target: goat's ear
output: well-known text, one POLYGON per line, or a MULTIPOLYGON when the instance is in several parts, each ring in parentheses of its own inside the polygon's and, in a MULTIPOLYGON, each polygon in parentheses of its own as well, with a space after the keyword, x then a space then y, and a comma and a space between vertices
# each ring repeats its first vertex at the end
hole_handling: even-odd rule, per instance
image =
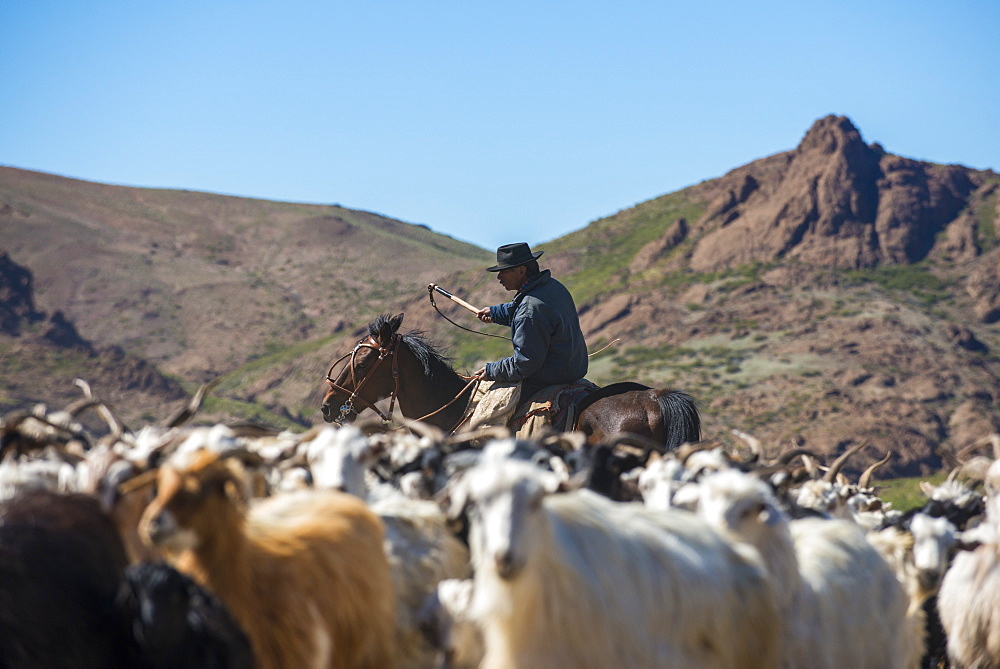
POLYGON ((541 487, 544 494, 549 494, 568 491, 571 488, 566 487, 567 477, 562 477, 557 474, 548 472, 543 476, 541 478, 541 487))
POLYGON ((229 479, 224 482, 224 492, 227 498, 233 502, 240 505, 244 504, 246 501, 246 497, 240 485, 235 480, 229 479))
POLYGON ((662 459, 661 455, 658 451, 652 450, 650 453, 646 461, 646 466, 647 466, 662 459))
POLYGON ((984 534, 978 526, 969 530, 962 531, 957 533, 955 546, 957 550, 968 551, 975 551, 984 541, 984 534))
POLYGON ((697 511, 700 495, 698 484, 689 482, 682 485, 676 490, 671 501, 673 506, 693 511, 697 511))
POLYGON ((622 482, 637 482, 645 471, 647 469, 643 466, 638 466, 622 473, 619 477, 622 482))
POLYGON ((362 465, 366 467, 372 467, 384 456, 388 454, 389 446, 384 440, 378 440, 368 439, 366 445, 361 450, 359 454, 359 459, 362 465))
POLYGON ((558 492, 570 492, 586 488, 588 473, 585 469, 572 474, 569 478, 561 481, 558 492))
POLYGON ((933 484, 928 481, 920 481, 919 485, 922 492, 928 499, 932 498, 936 488, 933 484))
POLYGON ((453 522, 458 520, 463 514, 469 502, 469 496, 468 483, 461 476, 454 479, 439 492, 435 499, 448 521, 453 522))
POLYGON ((780 520, 780 515, 777 509, 770 503, 761 503, 758 515, 758 519, 761 524, 768 526, 775 526, 780 520))

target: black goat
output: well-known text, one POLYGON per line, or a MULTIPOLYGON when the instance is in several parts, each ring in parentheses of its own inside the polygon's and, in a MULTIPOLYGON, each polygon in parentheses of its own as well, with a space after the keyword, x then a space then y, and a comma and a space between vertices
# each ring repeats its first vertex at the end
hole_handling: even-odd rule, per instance
POLYGON ((82 494, 63 494, 30 489, 0 504, 0 669, 29 669, 50 667, 148 669, 164 667, 242 668, 254 666, 248 639, 216 599, 186 577, 166 565, 153 563, 129 567, 122 540, 110 516, 103 511, 97 498, 82 494))
POLYGON ((127 583, 118 600, 129 613, 133 635, 139 651, 139 665, 150 669, 181 667, 198 667, 202 669, 237 669, 253 667, 253 655, 249 640, 218 599, 187 576, 164 563, 145 562, 128 568, 125 573, 127 583))
POLYGON ((64 667, 87 668, 126 667, 131 664, 132 646, 126 614, 114 604, 122 586, 127 559, 117 530, 96 499, 82 494, 63 495, 41 490, 22 493, 0 505, 0 666, 12 668, 31 667, 64 667))

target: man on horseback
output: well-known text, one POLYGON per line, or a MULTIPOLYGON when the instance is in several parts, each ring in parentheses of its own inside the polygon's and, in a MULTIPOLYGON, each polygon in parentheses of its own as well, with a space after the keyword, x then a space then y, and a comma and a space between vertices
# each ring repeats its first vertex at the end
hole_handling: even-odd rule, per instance
POLYGON ((473 374, 483 380, 506 382, 521 382, 521 402, 527 401, 540 390, 550 385, 574 383, 582 379, 588 371, 588 354, 574 301, 568 290, 552 276, 550 270, 540 271, 537 259, 543 252, 532 252, 528 244, 522 242, 502 246, 497 249, 497 264, 486 270, 498 273, 498 279, 505 289, 516 293, 512 301, 479 310, 476 315, 483 322, 510 326, 514 354, 499 361, 488 363, 473 374))

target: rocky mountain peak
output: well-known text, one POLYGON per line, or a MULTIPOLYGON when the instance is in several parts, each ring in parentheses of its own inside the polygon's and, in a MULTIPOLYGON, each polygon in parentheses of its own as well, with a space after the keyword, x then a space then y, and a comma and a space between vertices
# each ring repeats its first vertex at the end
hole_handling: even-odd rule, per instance
POLYGON ((832 154, 840 152, 844 152, 858 144, 864 145, 859 131, 846 116, 829 115, 814 122, 796 149, 797 154, 816 152, 824 154, 832 154))
MULTIPOLYGON (((815 265, 857 268, 888 264, 907 264, 919 261, 931 253, 940 233, 953 240, 969 239, 971 221, 959 217, 971 193, 985 184, 981 175, 961 167, 936 165, 888 154, 878 145, 868 146, 848 117, 829 115, 814 122, 796 149, 736 169, 720 179, 721 192, 695 227, 705 231, 691 255, 691 265, 694 270, 710 271, 758 261, 765 262, 793 259, 815 265)), ((966 243, 962 252, 971 252, 966 243)))

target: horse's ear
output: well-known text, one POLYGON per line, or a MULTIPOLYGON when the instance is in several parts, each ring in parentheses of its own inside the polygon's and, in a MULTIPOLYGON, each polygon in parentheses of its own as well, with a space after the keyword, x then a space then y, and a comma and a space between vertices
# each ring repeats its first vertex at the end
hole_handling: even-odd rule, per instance
POLYGON ((388 345, 392 338, 398 330, 402 322, 404 313, 401 313, 396 316, 391 318, 386 318, 382 323, 378 333, 378 339, 383 346, 388 345))

